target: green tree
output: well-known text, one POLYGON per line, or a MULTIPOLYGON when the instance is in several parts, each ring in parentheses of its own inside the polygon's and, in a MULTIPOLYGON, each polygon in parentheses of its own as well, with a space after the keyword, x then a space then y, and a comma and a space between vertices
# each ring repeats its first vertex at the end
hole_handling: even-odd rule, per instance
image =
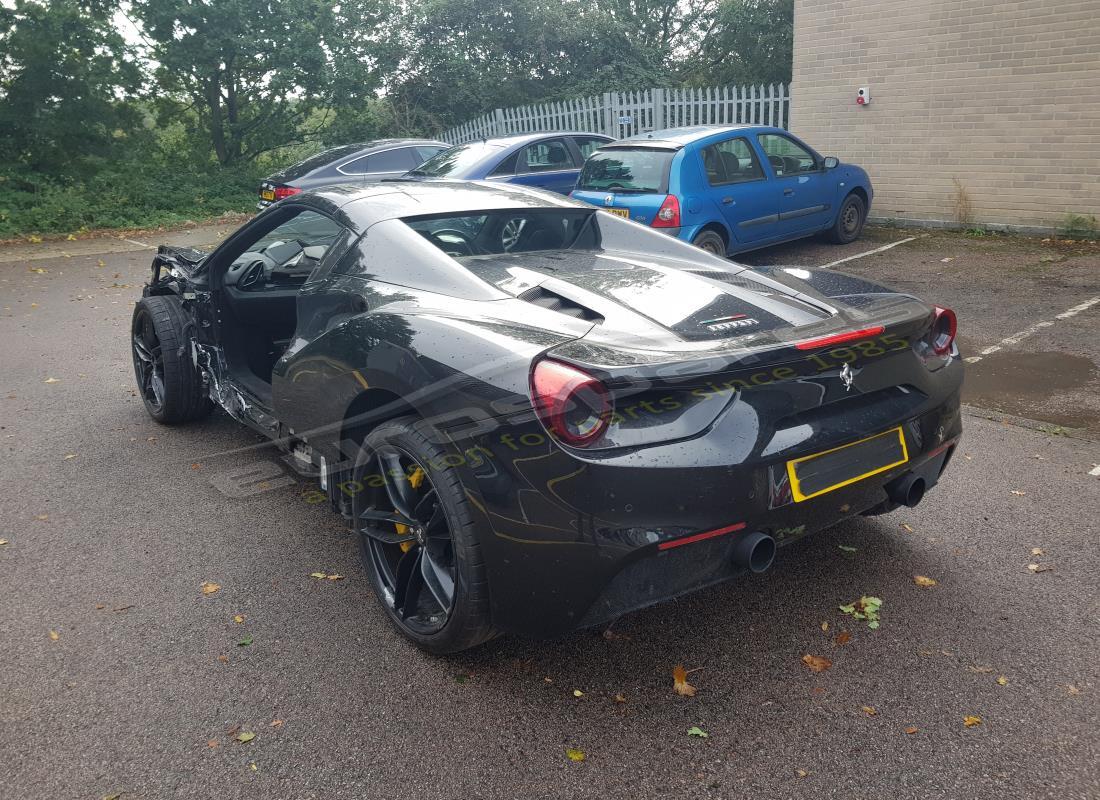
POLYGON ((793 10, 794 0, 722 0, 715 13, 703 20, 699 46, 688 59, 683 74, 685 81, 697 85, 790 83, 792 70, 793 10))
POLYGON ((142 76, 129 46, 113 27, 114 3, 91 0, 15 0, 14 4, 0 6, 0 160, 10 168, 19 165, 39 175, 69 176, 87 173, 108 158, 133 145, 134 139, 142 134, 138 111, 128 100, 139 90, 142 76))
POLYGON ((366 101, 379 83, 384 57, 389 50, 383 26, 390 0, 345 0, 338 5, 324 0, 216 0, 134 0, 132 7, 150 41, 150 55, 158 64, 155 72, 160 116, 165 121, 184 118, 186 110, 194 110, 194 132, 203 136, 219 163, 227 165, 249 160, 269 150, 299 141, 310 133, 302 125, 317 109, 341 102, 366 101))

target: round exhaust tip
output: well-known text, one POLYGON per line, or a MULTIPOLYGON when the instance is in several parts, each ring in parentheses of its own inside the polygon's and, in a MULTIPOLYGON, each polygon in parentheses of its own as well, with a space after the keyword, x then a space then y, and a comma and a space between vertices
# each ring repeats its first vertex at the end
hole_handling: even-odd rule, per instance
POLYGON ((909 487, 907 492, 905 504, 909 507, 914 507, 920 503, 925 493, 926 484, 923 478, 915 478, 909 487))
POLYGON ((743 536, 734 547, 733 557, 735 562, 741 567, 758 574, 767 570, 772 564, 776 550, 775 540, 771 536, 758 532, 753 532, 743 536))

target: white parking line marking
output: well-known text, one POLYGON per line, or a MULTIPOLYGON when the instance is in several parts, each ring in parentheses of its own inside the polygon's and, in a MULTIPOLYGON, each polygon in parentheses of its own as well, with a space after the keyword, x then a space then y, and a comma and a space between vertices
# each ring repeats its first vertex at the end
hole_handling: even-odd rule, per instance
POLYGON ((1091 470, 1087 473, 1091 476, 1096 476, 1100 477, 1100 464, 1093 466, 1095 467, 1091 470))
POLYGON ((122 241, 139 246, 140 247, 148 249, 154 249, 156 248, 152 245, 126 238, 120 237, 122 241))
MULTIPOLYGON (((987 347, 980 351, 979 355, 968 357, 964 359, 967 363, 976 363, 985 357, 1001 350, 1006 346, 1014 345, 1045 328, 1051 327, 1056 323, 1052 321, 1040 321, 1023 330, 1001 340, 998 344, 987 347)), ((1054 316, 1057 321, 1071 318, 1095 305, 1100 303, 1100 297, 1095 297, 1054 316)))
POLYGON ((820 268, 825 269, 830 268, 843 263, 861 258, 883 252, 899 245, 913 241, 918 237, 909 237, 886 245, 875 249, 837 260, 821 266, 820 268))

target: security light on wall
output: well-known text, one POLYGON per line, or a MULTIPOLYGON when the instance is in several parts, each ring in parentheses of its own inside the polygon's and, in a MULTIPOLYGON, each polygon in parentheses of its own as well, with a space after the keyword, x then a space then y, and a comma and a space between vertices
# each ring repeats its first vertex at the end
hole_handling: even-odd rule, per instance
POLYGON ((859 87, 857 91, 857 97, 856 99, 857 105, 864 106, 870 104, 871 99, 869 87, 859 87))

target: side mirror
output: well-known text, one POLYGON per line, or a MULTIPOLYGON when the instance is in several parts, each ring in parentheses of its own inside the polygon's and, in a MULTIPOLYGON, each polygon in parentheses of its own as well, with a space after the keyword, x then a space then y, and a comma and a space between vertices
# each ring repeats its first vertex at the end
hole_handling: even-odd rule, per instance
POLYGON ((823 164, 825 169, 832 169, 838 166, 839 162, 838 158, 831 156, 829 156, 824 158, 823 164))

